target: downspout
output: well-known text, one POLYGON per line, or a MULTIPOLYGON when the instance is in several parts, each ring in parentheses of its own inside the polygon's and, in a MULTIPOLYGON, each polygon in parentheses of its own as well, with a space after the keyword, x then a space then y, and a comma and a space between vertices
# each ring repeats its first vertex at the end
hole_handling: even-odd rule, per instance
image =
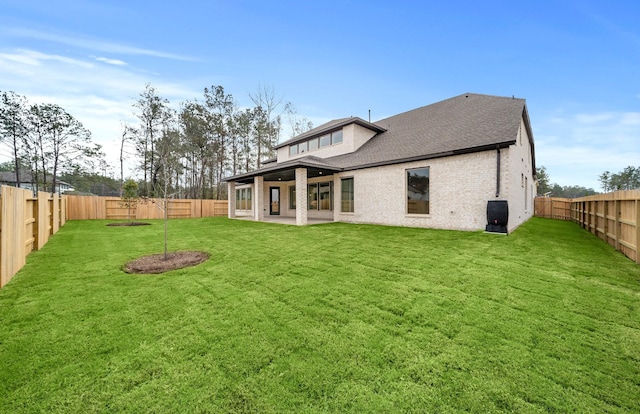
POLYGON ((497 165, 496 184, 496 193, 495 197, 498 198, 500 195, 500 169, 501 165, 500 160, 501 158, 499 145, 497 148, 497 156, 496 161, 497 165))

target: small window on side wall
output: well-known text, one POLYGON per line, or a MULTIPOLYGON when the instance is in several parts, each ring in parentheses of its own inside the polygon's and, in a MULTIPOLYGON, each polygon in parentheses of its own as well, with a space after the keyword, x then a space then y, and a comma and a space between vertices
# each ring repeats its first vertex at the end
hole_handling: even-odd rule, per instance
POLYGON ((407 194, 407 214, 429 214, 430 210, 429 201, 430 203, 429 190, 429 167, 421 168, 407 170, 407 186, 406 190, 407 194))
POLYGON ((297 155, 298 153, 298 145, 296 144, 294 145, 290 145, 289 148, 289 152, 290 156, 297 155))

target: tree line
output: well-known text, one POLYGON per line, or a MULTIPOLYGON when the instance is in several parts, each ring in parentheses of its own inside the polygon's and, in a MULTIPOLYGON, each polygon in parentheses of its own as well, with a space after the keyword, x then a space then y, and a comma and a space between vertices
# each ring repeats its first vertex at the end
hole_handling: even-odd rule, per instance
POLYGON ((277 97, 273 88, 261 87, 249 97, 255 106, 242 109, 223 86, 204 87, 202 99, 182 101, 177 110, 172 108, 169 101, 161 96, 151 84, 147 84, 133 104, 134 114, 139 121, 137 126, 125 125, 122 132, 120 166, 120 180, 124 182, 124 170, 125 146, 133 146, 139 178, 138 184, 140 195, 150 197, 164 196, 167 191, 176 198, 206 198, 223 199, 227 197, 223 178, 260 168, 265 160, 275 157, 275 148, 280 140, 283 127, 283 119, 289 122, 292 137, 312 128, 312 123, 298 115, 294 105, 277 97))
POLYGON ((29 183, 35 191, 41 190, 55 192, 59 174, 77 170, 88 170, 96 163, 104 162, 101 146, 91 141, 91 133, 82 123, 57 104, 30 104, 26 98, 12 91, 0 91, 0 142, 9 149, 18 188, 22 183, 29 183))
POLYGON ((625 190, 640 189, 640 167, 628 166, 618 173, 613 173, 606 171, 599 176, 599 181, 602 187, 605 192, 620 190, 625 190))
MULTIPOLYGON (((181 102, 177 110, 148 83, 132 105, 138 125, 124 123, 120 140, 120 174, 118 186, 123 184, 125 176, 124 161, 132 151, 136 162, 132 172, 137 176, 140 195, 150 197, 162 196, 165 189, 174 198, 226 198, 225 177, 259 169, 265 160, 275 157, 275 148, 284 132, 285 123, 290 127, 289 136, 295 136, 312 128, 312 123, 298 114, 294 105, 277 96, 272 88, 259 86, 255 92, 249 94, 253 107, 240 107, 235 100, 222 86, 212 86, 204 89, 202 98, 181 102)), ((95 171, 106 171, 107 166, 101 146, 91 141, 91 132, 63 108, 56 104, 30 104, 26 98, 12 91, 0 91, 0 141, 9 151, 17 186, 28 182, 36 190, 54 191, 60 178, 84 192, 92 191, 97 185, 104 191, 113 192, 113 183, 105 183, 95 171)))
MULTIPOLYGON (((574 198, 597 194, 598 192, 593 189, 575 185, 573 186, 561 186, 556 183, 551 183, 549 175, 545 167, 542 166, 535 169, 538 180, 538 195, 548 195, 553 197, 574 198)), ((599 181, 604 192, 609 192, 623 190, 640 189, 640 167, 629 166, 617 173, 611 173, 607 170, 599 176, 599 181)))

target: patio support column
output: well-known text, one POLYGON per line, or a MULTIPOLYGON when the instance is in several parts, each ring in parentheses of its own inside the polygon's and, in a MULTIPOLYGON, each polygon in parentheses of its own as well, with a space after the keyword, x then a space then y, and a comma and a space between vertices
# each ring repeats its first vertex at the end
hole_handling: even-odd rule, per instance
POLYGON ((236 204, 235 183, 236 182, 230 181, 228 183, 228 218, 234 218, 235 216, 236 204))
POLYGON ((296 168, 295 173, 296 197, 296 225, 307 225, 307 216, 308 208, 307 204, 308 200, 307 193, 307 168, 296 168))
POLYGON ((254 179, 254 203, 253 207, 254 211, 254 221, 264 221, 264 178, 261 176, 255 176, 254 179))

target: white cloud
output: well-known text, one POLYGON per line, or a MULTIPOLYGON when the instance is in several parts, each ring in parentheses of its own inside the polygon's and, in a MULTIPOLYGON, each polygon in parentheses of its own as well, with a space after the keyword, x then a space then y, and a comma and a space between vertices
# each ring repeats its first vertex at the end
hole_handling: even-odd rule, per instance
POLYGON ((128 64, 127 63, 121 60, 116 59, 112 59, 103 57, 96 57, 95 60, 112 65, 121 66, 125 66, 128 64))
POLYGON ((6 53, 0 54, 0 60, 2 59, 12 61, 16 63, 32 66, 41 66, 43 61, 55 61, 71 65, 75 65, 87 68, 94 66, 90 63, 58 55, 48 54, 30 50, 19 49, 14 53, 6 53))
POLYGON ((599 189, 598 176, 605 171, 617 172, 630 165, 640 165, 640 145, 638 145, 640 134, 640 112, 603 112, 599 113, 583 113, 561 117, 556 116, 534 123, 534 127, 539 132, 535 134, 536 144, 536 165, 547 167, 551 180, 561 185, 578 185, 599 189))
POLYGON ((76 35, 72 36, 68 36, 40 31, 32 29, 20 28, 11 28, 3 30, 5 33, 14 37, 34 39, 57 43, 69 46, 77 47, 94 51, 99 51, 117 54, 138 55, 185 61, 193 61, 193 58, 176 54, 125 45, 113 42, 94 39, 89 39, 83 36, 76 35))
MULTIPOLYGON (((181 83, 169 82, 138 68, 106 62, 111 64, 101 65, 93 62, 104 60, 94 57, 89 57, 85 60, 28 50, 14 50, 0 54, 0 90, 13 91, 28 98, 30 103, 53 103, 58 104, 79 120, 87 128, 92 132, 93 141, 102 145, 103 149, 107 156, 107 161, 115 171, 119 171, 119 159, 120 141, 123 121, 134 125, 138 122, 133 113, 132 104, 147 82, 151 82, 161 95, 170 100, 172 106, 177 107, 180 101, 187 99, 193 99, 202 93, 198 86, 193 88, 181 83)), ((4 161, 10 155, 0 152, 0 160, 4 161)))

